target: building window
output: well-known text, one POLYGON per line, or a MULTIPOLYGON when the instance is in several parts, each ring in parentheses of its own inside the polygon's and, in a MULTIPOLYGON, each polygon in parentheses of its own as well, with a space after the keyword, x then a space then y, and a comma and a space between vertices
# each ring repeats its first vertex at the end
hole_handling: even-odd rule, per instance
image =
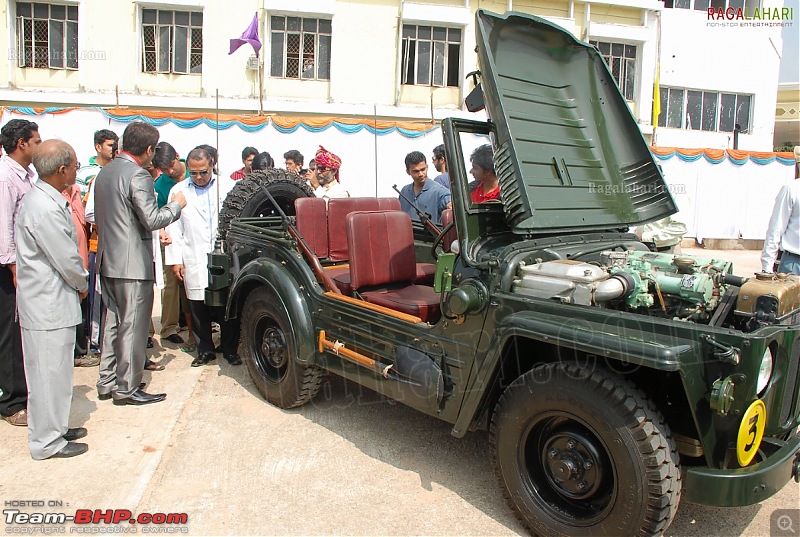
POLYGON ((750 0, 747 2, 745 0, 664 0, 665 8, 690 9, 701 11, 707 11, 710 7, 715 10, 731 8, 737 10, 745 7, 746 3, 749 10, 753 7, 758 7, 758 0, 750 0))
POLYGON ((658 126, 683 129, 725 132, 733 132, 738 124, 739 131, 748 132, 750 127, 750 112, 752 105, 752 95, 726 93, 661 87, 660 92, 661 112, 658 119, 658 126))
POLYGON ((203 45, 202 27, 203 23, 203 12, 198 12, 146 9, 142 10, 142 72, 151 73, 200 74, 202 67, 203 45))
POLYGON ((599 49, 601 55, 610 69, 612 76, 620 89, 626 100, 633 101, 634 97, 636 70, 637 46, 628 44, 597 41, 590 41, 590 43, 599 49))
POLYGON ((460 80, 460 64, 462 33, 461 28, 448 28, 444 27, 403 24, 402 33, 402 84, 438 87, 458 87, 460 80))
POLYGON ((331 36, 332 25, 330 19, 323 19, 287 16, 270 16, 271 38, 271 68, 270 73, 272 77, 311 80, 330 80, 331 36))
POLYGON ((27 2, 16 2, 17 26, 17 67, 63 69, 78 69, 78 6, 53 5, 27 2))

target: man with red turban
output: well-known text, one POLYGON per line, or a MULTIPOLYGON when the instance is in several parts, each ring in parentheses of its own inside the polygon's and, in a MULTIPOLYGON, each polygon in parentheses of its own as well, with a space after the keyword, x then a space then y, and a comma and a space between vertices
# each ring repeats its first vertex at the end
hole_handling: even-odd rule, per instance
POLYGON ((320 145, 320 147, 315 156, 316 167, 315 172, 319 185, 315 191, 315 195, 320 198, 330 199, 333 198, 343 198, 350 197, 349 192, 340 185, 339 178, 339 170, 342 162, 340 158, 320 145))

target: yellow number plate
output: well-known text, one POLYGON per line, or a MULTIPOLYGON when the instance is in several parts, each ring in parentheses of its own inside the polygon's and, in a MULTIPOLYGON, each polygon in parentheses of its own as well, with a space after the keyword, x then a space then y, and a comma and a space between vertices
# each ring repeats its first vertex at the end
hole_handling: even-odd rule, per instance
POLYGON ((754 458, 762 441, 765 428, 766 418, 766 407, 762 400, 756 400, 750 406, 745 413, 739 428, 737 440, 737 457, 739 464, 743 467, 747 466, 754 458))

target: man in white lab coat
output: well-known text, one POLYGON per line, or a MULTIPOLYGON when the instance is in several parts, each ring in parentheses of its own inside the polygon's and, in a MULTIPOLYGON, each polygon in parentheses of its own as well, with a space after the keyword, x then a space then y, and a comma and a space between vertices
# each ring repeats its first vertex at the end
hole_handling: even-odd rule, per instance
POLYGON ((220 326, 221 336, 221 349, 227 361, 234 366, 242 363, 237 353, 239 327, 238 320, 223 321, 221 312, 207 306, 204 302, 204 291, 208 284, 207 256, 213 249, 217 231, 219 211, 226 197, 237 183, 229 178, 214 175, 214 159, 204 147, 198 147, 191 151, 185 161, 190 178, 175 185, 170 192, 170 199, 181 191, 188 204, 181 213, 181 217, 166 229, 173 242, 165 249, 166 265, 172 265, 176 277, 184 283, 192 317, 192 329, 198 343, 197 354, 191 365, 197 367, 216 359, 211 324, 215 317, 220 326))

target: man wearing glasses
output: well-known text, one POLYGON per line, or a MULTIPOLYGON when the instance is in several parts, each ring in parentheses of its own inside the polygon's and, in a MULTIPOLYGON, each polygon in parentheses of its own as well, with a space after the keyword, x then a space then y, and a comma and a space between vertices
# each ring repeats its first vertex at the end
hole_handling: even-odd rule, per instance
POLYGON ((329 199, 336 198, 346 198, 350 197, 349 192, 339 183, 339 169, 342 162, 340 158, 320 145, 319 149, 316 153, 314 161, 316 166, 315 171, 316 178, 319 185, 315 191, 315 195, 319 198, 329 199))
POLYGON ((190 152, 186 161, 189 179, 174 185, 169 196, 184 195, 188 205, 176 221, 166 229, 173 242, 165 250, 167 265, 172 265, 176 279, 183 281, 192 316, 192 330, 198 343, 197 356, 190 365, 195 367, 204 365, 216 359, 215 348, 212 337, 212 319, 220 323, 221 349, 225 358, 231 365, 238 365, 242 363, 237 353, 238 333, 239 329, 237 320, 224 321, 217 309, 211 308, 204 303, 204 291, 208 284, 207 255, 213 250, 217 232, 219 211, 226 197, 235 185, 235 181, 226 177, 215 177, 213 170, 213 157, 205 147, 197 147, 190 152))
MULTIPOLYGON (((63 195, 64 191, 75 186, 79 164, 72 147, 60 140, 48 140, 39 145, 33 156, 33 163, 41 178, 23 199, 16 224, 18 277, 18 306, 24 352, 25 373, 29 389, 28 406, 28 442, 31 455, 36 460, 77 456, 87 451, 87 444, 72 442, 86 435, 86 428, 68 428, 73 386, 73 354, 75 343, 75 328, 81 321, 80 301, 88 295, 88 260, 79 255, 76 229, 63 195)), ((77 204, 81 204, 80 193, 76 191, 77 204)))

